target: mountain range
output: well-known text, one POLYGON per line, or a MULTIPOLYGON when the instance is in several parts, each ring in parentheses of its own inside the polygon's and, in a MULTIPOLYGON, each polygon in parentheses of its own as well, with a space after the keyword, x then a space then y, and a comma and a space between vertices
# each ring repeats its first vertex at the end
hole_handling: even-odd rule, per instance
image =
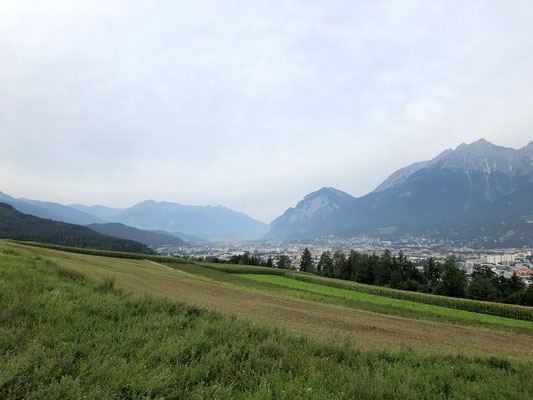
POLYGON ((488 246, 502 245, 502 235, 510 242, 533 242, 533 237, 528 232, 533 228, 533 224, 525 223, 533 213, 533 142, 518 150, 495 145, 482 139, 473 143, 444 151, 432 160, 415 163, 397 171, 370 193, 358 198, 332 188, 323 188, 306 196, 295 208, 291 208, 272 222, 270 230, 266 237, 288 240, 310 239, 326 235, 348 236, 362 234, 372 234, 382 236, 393 236, 409 234, 436 236, 452 236, 458 240, 475 241, 479 244, 488 246))
POLYGON ((268 230, 268 225, 254 219, 243 213, 235 211, 223 206, 201 206, 183 205, 176 203, 148 200, 121 211, 108 218, 110 222, 118 222, 141 229, 160 230, 171 232, 178 231, 212 241, 221 240, 244 240, 261 238, 268 230))
POLYGON ((56 203, 39 201, 21 198, 16 199, 4 193, 0 192, 0 201, 11 205, 20 212, 33 215, 39 217, 64 222, 74 224, 85 225, 93 223, 102 223, 104 221, 96 216, 67 206, 56 203))
POLYGON ((124 209, 112 208, 99 205, 95 206, 88 206, 80 204, 65 205, 22 198, 15 198, 0 192, 0 201, 10 204, 16 209, 21 212, 43 218, 79 225, 92 225, 92 228, 126 239, 136 238, 143 238, 145 244, 154 245, 161 245, 167 242, 178 243, 169 237, 184 239, 189 242, 200 242, 222 240, 248 240, 260 238, 268 231, 268 225, 252 218, 245 214, 222 206, 194 206, 168 202, 159 202, 148 200, 124 209), (158 234, 166 234, 167 238, 151 236, 146 232, 138 232, 114 225, 103 227, 107 223, 116 223, 158 234))
POLYGON ((482 139, 447 150, 430 160, 414 163, 395 172, 372 192, 357 198, 337 189, 326 187, 307 195, 295 206, 267 225, 244 214, 222 206, 196 206, 148 200, 124 209, 76 204, 68 205, 12 197, 0 192, 0 201, 11 205, 20 212, 67 223, 90 226, 94 230, 121 238, 138 240, 154 248, 166 245, 181 246, 184 240, 192 243, 201 241, 271 239, 290 241, 312 239, 326 235, 349 236, 365 234, 388 238, 412 235, 440 238, 448 238, 482 247, 515 247, 533 244, 533 142, 520 149, 501 147, 482 139))

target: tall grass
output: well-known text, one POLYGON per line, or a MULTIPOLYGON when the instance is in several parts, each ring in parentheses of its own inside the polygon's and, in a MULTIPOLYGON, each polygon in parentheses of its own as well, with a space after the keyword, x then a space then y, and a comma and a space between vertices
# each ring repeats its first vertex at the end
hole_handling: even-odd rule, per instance
POLYGON ((0 399, 85 398, 133 399, 160 398, 258 398, 287 399, 298 398, 321 399, 329 398, 364 399, 443 399, 452 398, 485 399, 530 399, 533 395, 533 366, 498 358, 470 358, 462 356, 418 355, 414 353, 362 352, 347 344, 322 344, 238 319, 167 300, 133 296, 117 290, 110 283, 89 281, 79 274, 73 274, 37 257, 13 253, 0 255, 0 399))

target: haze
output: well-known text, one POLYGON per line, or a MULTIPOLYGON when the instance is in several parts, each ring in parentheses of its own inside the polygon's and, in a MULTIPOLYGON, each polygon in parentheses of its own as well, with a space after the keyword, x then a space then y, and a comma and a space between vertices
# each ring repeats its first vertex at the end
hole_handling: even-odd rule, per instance
POLYGON ((311 191, 330 185, 356 196, 365 195, 396 170, 411 163, 432 158, 446 148, 484 138, 496 144, 518 148, 533 140, 533 24, 533 1, 389 1, 270 2, 204 1, 46 1, 3 0, 0 4, 0 190, 13 196, 51 201, 126 207, 146 199, 172 201, 184 204, 222 204, 268 223, 311 191))

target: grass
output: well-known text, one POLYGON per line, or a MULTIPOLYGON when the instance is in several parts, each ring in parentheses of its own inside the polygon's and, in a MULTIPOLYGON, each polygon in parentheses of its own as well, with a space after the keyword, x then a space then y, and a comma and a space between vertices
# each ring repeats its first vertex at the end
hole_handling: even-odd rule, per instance
POLYGON ((467 311, 529 321, 533 321, 533 307, 467 299, 463 298, 456 298, 431 294, 394 289, 372 285, 363 284, 355 282, 318 276, 306 273, 289 273, 284 276, 301 281, 360 292, 398 299, 467 311))
POLYGON ((305 291, 329 296, 340 297, 346 299, 402 309, 425 312, 453 318, 458 318, 477 321, 484 323, 491 323, 505 325, 505 326, 523 328, 529 330, 533 333, 533 322, 494 316, 449 308, 414 302, 359 292, 291 279, 283 276, 251 274, 244 274, 243 276, 251 280, 279 285, 305 291))
POLYGON ((226 265, 201 263, 205 267, 225 272, 237 274, 251 274, 274 275, 284 276, 296 280, 349 290, 391 298, 455 309, 528 321, 533 321, 533 307, 506 304, 442 296, 430 294, 393 289, 379 286, 363 284, 351 281, 322 277, 317 275, 287 270, 280 270, 262 267, 234 265, 230 266, 226 265))
MULTIPOLYGON (((512 361, 498 357, 469 357, 462 355, 421 355, 414 352, 362 351, 347 343, 325 343, 295 336, 245 320, 166 299, 136 295, 117 289, 122 277, 89 280, 83 273, 51 262, 47 258, 4 248, 0 253, 0 398, 12 399, 73 398, 114 398, 118 399, 175 398, 225 398, 322 399, 326 398, 373 399, 488 399, 530 399, 533 395, 533 370, 531 362, 512 361)), ((184 272, 156 268, 158 274, 164 271, 193 279, 184 272)), ((112 259, 126 264, 128 260, 112 259)), ((75 255, 92 259, 98 257, 75 255)))
POLYGON ((257 277, 259 271, 254 270, 254 275, 226 273, 221 269, 203 265, 177 265, 167 264, 179 270, 216 281, 225 283, 259 293, 267 293, 282 297, 293 298, 328 304, 337 305, 380 314, 412 319, 431 321, 464 326, 477 327, 533 335, 533 322, 520 321, 474 313, 461 311, 411 302, 399 301, 390 298, 364 294, 356 291, 350 291, 344 296, 336 296, 331 294, 336 292, 328 286, 323 286, 314 290, 302 290, 297 281, 293 281, 293 275, 289 274, 281 280, 288 283, 284 285, 275 284, 280 276, 273 275, 273 279, 257 277), (289 281, 296 282, 289 285, 289 281), (406 308, 401 306, 407 304, 406 308))
POLYGON ((140 295, 148 295, 178 301, 223 313, 247 318, 257 323, 278 327, 287 332, 319 340, 350 340, 355 347, 364 350, 412 351, 418 354, 448 354, 485 357, 490 356, 529 361, 533 360, 533 336, 531 329, 519 328, 496 323, 483 323, 473 320, 455 317, 448 317, 434 313, 352 300, 334 296, 314 293, 264 282, 256 282, 238 274, 230 274, 193 264, 162 264, 146 260, 133 260, 72 253, 8 242, 0 241, 0 248, 7 248, 44 258, 64 269, 81 273, 89 279, 99 282, 113 278, 115 287, 140 295))
POLYGON ((386 297, 473 312, 529 321, 533 321, 533 308, 529 307, 456 298, 399 290, 347 281, 322 277, 306 273, 255 266, 209 263, 197 263, 175 257, 145 255, 141 254, 83 249, 30 242, 10 241, 14 243, 74 253, 118 258, 148 260, 168 264, 175 268, 174 264, 191 264, 218 271, 235 274, 263 274, 284 276, 302 281, 386 297))
POLYGON ((84 248, 72 247, 34 242, 30 242, 14 240, 9 240, 9 242, 30 246, 73 253, 108 257, 129 259, 148 260, 159 262, 174 263, 180 263, 185 264, 190 262, 181 258, 169 256, 154 255, 139 253, 124 252, 107 250, 100 250, 84 248))

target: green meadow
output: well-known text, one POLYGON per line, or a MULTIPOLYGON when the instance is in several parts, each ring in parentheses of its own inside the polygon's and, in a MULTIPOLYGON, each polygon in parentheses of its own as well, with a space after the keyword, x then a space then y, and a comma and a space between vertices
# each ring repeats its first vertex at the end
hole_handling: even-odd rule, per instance
POLYGON ((283 276, 251 274, 243 274, 243 277, 257 281, 270 283, 308 292, 331 296, 338 297, 359 302, 364 302, 389 307, 431 313, 448 317, 476 321, 483 323, 501 325, 526 329, 533 333, 533 322, 495 316, 443 307, 386 297, 343 289, 291 279, 283 276))
POLYGON ((75 253, 0 240, 0 398, 114 398, 118 399, 177 398, 253 398, 446 399, 530 399, 533 394, 533 336, 531 322, 373 295, 272 275, 227 273, 210 265, 170 262, 75 253))

